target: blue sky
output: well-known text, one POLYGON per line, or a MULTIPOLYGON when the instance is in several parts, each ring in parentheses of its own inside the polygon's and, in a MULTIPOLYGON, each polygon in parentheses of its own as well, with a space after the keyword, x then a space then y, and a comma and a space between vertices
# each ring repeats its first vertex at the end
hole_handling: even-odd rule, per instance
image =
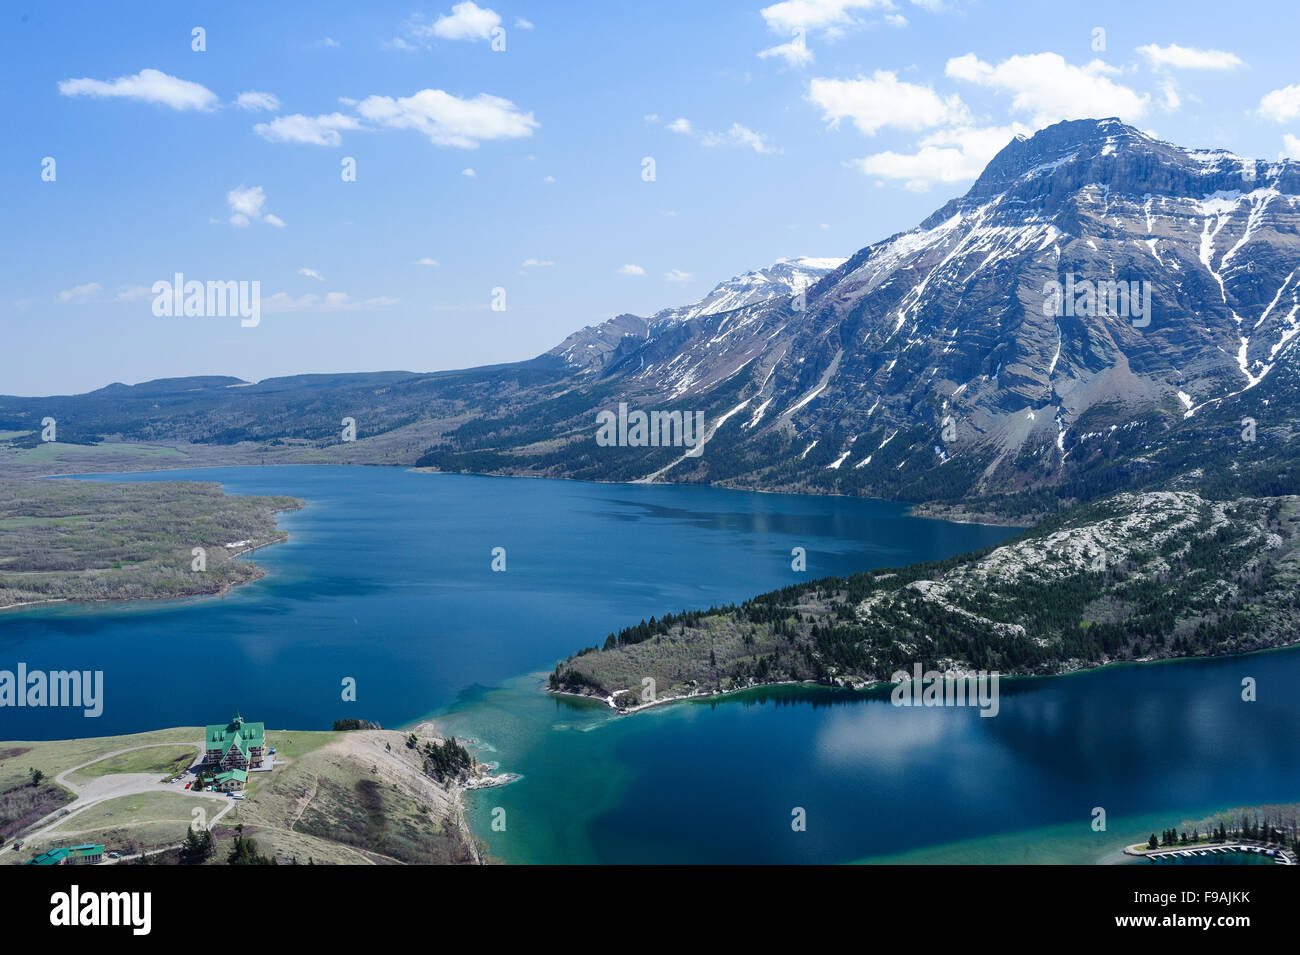
POLYGON ((692 301, 726 277, 796 255, 843 256, 915 223, 966 187, 990 156, 1013 135, 1068 118, 1116 115, 1171 142, 1269 159, 1300 153, 1300 68, 1294 56, 1294 8, 1285 2, 1251 4, 1249 17, 1225 17, 1221 4, 1033 3, 799 0, 777 3, 439 3, 7 3, 0 35, 3 104, 0 394, 54 394, 169 376, 224 373, 252 380, 305 372, 450 368, 533 357, 588 323, 692 301), (180 272, 189 280, 259 280, 263 316, 255 328, 226 317, 155 317, 151 286, 180 272), (490 309, 493 288, 505 288, 506 311, 490 309), (341 179, 344 158, 355 160, 355 182, 341 179), (205 50, 194 51, 193 28, 202 27, 205 50), (644 158, 654 158, 654 180, 643 178, 644 158))

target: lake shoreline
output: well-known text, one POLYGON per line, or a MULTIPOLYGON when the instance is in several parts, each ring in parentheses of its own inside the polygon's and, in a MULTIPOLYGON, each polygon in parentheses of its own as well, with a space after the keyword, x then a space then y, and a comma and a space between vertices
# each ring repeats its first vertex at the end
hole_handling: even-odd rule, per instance
MULTIPOLYGON (((752 691, 784 687, 799 687, 811 690, 852 694, 865 694, 899 685, 889 681, 858 681, 852 684, 829 685, 812 681, 785 680, 753 683, 742 687, 694 692, 665 697, 634 706, 619 708, 614 697, 629 690, 606 696, 570 690, 559 690, 543 685, 543 693, 551 696, 581 699, 603 704, 618 716, 628 716, 667 704, 711 700, 722 700, 752 691)), ((1069 667, 1049 673, 1023 674, 999 674, 999 681, 1014 682, 1040 681, 1096 673, 1118 667, 1146 667, 1163 664, 1201 662, 1250 657, 1256 655, 1300 649, 1300 636, 1293 642, 1277 646, 1262 647, 1217 655, 1180 656, 1108 661, 1090 666, 1069 667)))
MULTIPOLYGON (((103 626, 127 678, 148 678, 160 665, 136 662, 135 647, 163 649, 168 670, 178 672, 210 644, 232 659, 231 700, 279 725, 327 725, 339 673, 357 674, 374 717, 393 727, 422 712, 462 740, 478 737, 489 770, 528 780, 464 800, 468 826, 503 862, 722 859, 737 847, 735 859, 840 861, 892 849, 896 841, 873 832, 867 815, 951 814, 953 839, 1053 819, 1052 807, 971 804, 943 787, 946 777, 927 762, 944 754, 975 774, 997 769, 997 757, 1038 756, 1023 768, 1030 788, 1060 777, 1042 725, 1026 718, 1040 694, 1044 711, 1063 712, 1113 685, 1126 692, 1110 713, 1118 727, 1132 724, 1122 705, 1136 685, 1171 684, 1151 708, 1209 681, 1235 701, 1235 663, 1180 668, 1167 679, 1131 676, 1078 684, 1061 699, 1065 681, 1002 688, 1023 697, 1003 708, 1003 723, 851 704, 888 701, 880 682, 841 686, 784 679, 710 692, 682 684, 643 704, 637 680, 625 698, 634 713, 672 702, 708 701, 707 709, 678 708, 632 724, 607 719, 603 698, 572 692, 548 701, 535 683, 575 640, 665 607, 722 605, 786 574, 782 535, 822 535, 831 564, 820 573, 843 574, 876 560, 925 560, 978 546, 979 532, 908 523, 893 502, 833 504, 777 495, 763 499, 661 488, 641 494, 584 481, 544 488, 449 479, 434 485, 393 472, 299 467, 288 472, 155 474, 153 480, 219 479, 233 494, 289 492, 314 502, 313 515, 287 519, 295 547, 267 560, 274 582, 241 599, 203 605, 167 619, 163 608, 88 610, 59 646, 77 648, 76 636, 103 626), (735 805, 787 774, 799 788, 777 806, 820 804, 818 819, 847 827, 836 843, 795 850, 783 842, 788 821, 708 814, 718 804, 735 805), (870 781, 890 755, 903 760, 928 795, 923 803, 870 781), (499 526, 520 577, 488 575, 484 530, 499 526), (701 794, 654 792, 653 779, 676 765, 708 782, 701 794), (901 757, 898 727, 924 714, 939 736, 909 742, 901 757), (511 816, 510 836, 498 835, 489 814, 500 806, 511 816), (315 642, 338 650, 315 671, 315 642), (320 685, 312 694, 295 690, 304 671, 320 685), (605 551, 592 552, 591 541, 612 526, 605 551), (661 553, 685 555, 667 574, 661 553), (439 569, 408 560, 412 552, 432 557, 439 569), (554 835, 534 822, 565 819, 554 835), (529 679, 499 694, 512 673, 529 679), (169 630, 195 634, 191 641, 168 640, 169 630), (263 682, 249 675, 262 673, 295 677, 263 682), (375 508, 339 505, 374 500, 375 508)), ((188 715, 160 693, 158 700, 123 710, 112 728, 167 724, 188 715)), ((1198 790, 1174 790, 1189 799, 1230 805, 1254 796, 1227 770, 1198 790)), ((1251 752, 1266 739, 1243 732, 1234 720, 1223 721, 1251 752)), ((39 623, 19 633, 20 646, 47 638, 39 623)), ((1095 760, 1098 774, 1127 758, 1123 750, 1095 760)), ((1128 657, 1065 672, 1091 672, 1138 661, 1128 657)), ((1080 730, 1079 753, 1089 757, 1096 732, 1080 730)), ((1290 674, 1297 670, 1294 654, 1265 669, 1290 674)), ((1128 787, 1092 800, 1120 805, 1128 787)), ((81 611, 37 610, 27 616, 65 617, 81 611)), ((1153 662, 1212 661, 1210 657, 1177 657, 1153 662)), ((85 732, 69 725, 60 738, 85 732)))
MULTIPOLYGON (((336 784, 364 780, 372 787, 382 781, 385 792, 397 792, 419 811, 419 822, 427 837, 441 831, 451 839, 451 863, 489 864, 469 822, 463 793, 504 785, 519 778, 513 774, 496 774, 477 758, 444 777, 429 771, 427 748, 445 746, 451 735, 427 719, 409 730, 385 730, 377 726, 352 730, 266 729, 267 741, 280 748, 271 765, 251 775, 243 794, 248 802, 225 801, 227 809, 239 806, 251 833, 260 845, 270 842, 272 851, 281 861, 307 847, 291 845, 294 835, 334 850, 333 863, 357 862, 356 851, 366 858, 409 863, 427 861, 393 849, 381 841, 358 841, 348 838, 348 804, 316 791, 322 775, 336 784), (296 828, 308 803, 330 824, 296 828), (315 781, 307 803, 300 803, 299 772, 309 772, 315 781), (290 840, 276 851, 276 841, 288 831, 290 840)), ((63 838, 64 817, 92 812, 100 803, 135 799, 138 804, 120 804, 126 820, 91 827, 105 844, 122 843, 126 829, 158 824, 156 800, 220 799, 223 794, 179 786, 180 780, 199 766, 203 751, 203 727, 174 726, 131 733, 61 739, 8 741, 9 754, 27 755, 48 771, 48 781, 72 795, 72 801, 41 815, 22 820, 0 840, 1 864, 13 861, 13 844, 63 838), (174 766, 107 770, 95 776, 118 777, 116 787, 103 796, 74 773, 107 760, 164 747, 185 749, 185 762, 174 766)), ((155 852, 179 848, 169 836, 167 844, 155 852)), ((225 828, 213 830, 224 809, 207 829, 226 835, 225 828)))
MULTIPOLYGON (((256 565, 250 565, 255 569, 252 577, 237 581, 223 581, 217 589, 197 589, 173 594, 75 598, 63 597, 13 603, 0 606, 0 614, 26 607, 38 607, 62 603, 84 604, 88 605, 121 604, 133 602, 150 602, 223 597, 237 588, 260 580, 268 576, 268 571, 256 565)), ((257 543, 227 555, 233 560, 246 554, 289 540, 290 535, 284 531, 282 537, 257 543)), ((300 508, 279 508, 282 511, 299 510, 300 508)))
POLYGON ((398 469, 420 474, 530 480, 547 480, 603 486, 680 487, 703 487, 733 492, 781 495, 808 498, 836 498, 848 500, 877 501, 902 507, 904 516, 951 523, 1027 529, 1038 523, 1042 517, 1029 524, 992 513, 966 510, 959 505, 951 506, 952 516, 946 516, 942 511, 950 505, 925 502, 910 502, 866 495, 854 495, 811 489, 795 490, 744 487, 714 482, 644 481, 610 481, 562 476, 460 471, 448 471, 409 464, 390 464, 335 462, 326 463, 286 461, 269 464, 252 465, 246 462, 195 465, 189 464, 151 468, 71 473, 31 475, 36 479, 72 478, 117 474, 148 474, 174 471, 213 470, 234 467, 344 467, 398 469))

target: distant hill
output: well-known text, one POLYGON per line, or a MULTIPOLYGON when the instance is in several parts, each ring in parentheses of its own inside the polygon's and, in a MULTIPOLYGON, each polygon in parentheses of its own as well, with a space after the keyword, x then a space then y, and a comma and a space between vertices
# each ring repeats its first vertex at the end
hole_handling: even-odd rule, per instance
POLYGON ((1164 143, 1114 119, 1062 122, 1006 145, 966 194, 945 204, 915 228, 863 248, 845 260, 795 258, 724 281, 699 301, 644 317, 622 315, 582 330, 532 361, 456 371, 307 375, 250 383, 218 376, 111 386, 84 396, 0 399, 0 468, 92 469, 95 455, 36 455, 42 417, 55 417, 61 443, 137 442, 184 448, 185 462, 403 464, 446 470, 601 480, 703 482, 745 488, 878 496, 926 504, 934 512, 1033 517, 1118 491, 1191 481, 1261 493, 1295 493, 1296 341, 1300 320, 1300 162, 1268 162, 1164 143), (596 439, 598 413, 628 409, 703 414, 703 448, 602 446, 596 439), (344 441, 344 418, 354 421, 356 441, 344 441))

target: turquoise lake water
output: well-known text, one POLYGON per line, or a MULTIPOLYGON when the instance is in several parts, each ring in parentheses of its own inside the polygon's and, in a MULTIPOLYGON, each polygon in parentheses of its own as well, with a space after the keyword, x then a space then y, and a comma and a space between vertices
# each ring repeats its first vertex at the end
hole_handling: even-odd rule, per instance
POLYGON ((105 477, 109 480, 218 480, 232 493, 286 493, 308 501, 306 509, 279 517, 292 539, 253 555, 269 576, 218 598, 111 605, 62 605, 0 614, 0 667, 104 670, 105 712, 96 720, 63 710, 4 710, 0 739, 107 735, 219 719, 236 709, 273 727, 326 728, 338 717, 355 716, 397 727, 431 714, 453 733, 479 740, 478 755, 524 777, 510 786, 470 794, 471 818, 493 854, 509 862, 1110 861, 1116 847, 1216 809, 1299 798, 1300 651, 1107 669, 1045 680, 1003 681, 1000 715, 981 719, 976 709, 907 709, 855 692, 789 687, 750 691, 722 701, 674 704, 619 719, 601 705, 543 694, 544 676, 559 658, 645 616, 738 600, 803 579, 938 558, 998 542, 1011 530, 908 518, 887 502, 734 492, 702 487, 636 486, 422 474, 395 469, 290 467, 208 469, 105 477), (1242 677, 1257 678, 1259 702, 1240 701, 1242 677), (808 573, 792 572, 790 551, 807 548, 808 573), (506 547, 507 572, 491 572, 492 548, 506 547), (357 680, 357 703, 341 702, 341 680, 357 680), (1093 807, 1107 810, 1108 831, 1091 831, 1093 807), (796 806, 807 816, 806 832, 790 827, 796 806))

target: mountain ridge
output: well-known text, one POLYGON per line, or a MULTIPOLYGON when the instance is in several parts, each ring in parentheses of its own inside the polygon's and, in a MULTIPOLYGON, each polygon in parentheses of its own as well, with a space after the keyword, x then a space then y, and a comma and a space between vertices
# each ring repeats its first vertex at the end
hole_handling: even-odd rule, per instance
MULTIPOLYGON (((1268 401, 1291 403, 1294 380, 1273 383, 1277 370, 1291 366, 1300 320, 1300 163, 1248 160, 1222 150, 1183 149, 1110 119, 1062 122, 1006 144, 964 195, 947 201, 915 227, 864 247, 846 259, 790 259, 725 280, 699 301, 643 317, 625 314, 579 331, 531 361, 450 372, 303 376, 223 389, 219 398, 177 390, 161 397, 115 393, 118 403, 72 399, 0 399, 0 425, 18 431, 54 410, 72 440, 181 440, 210 449, 255 448, 263 460, 412 464, 436 469, 606 480, 708 482, 731 487, 880 496, 932 504, 1035 495, 1109 481, 1122 460, 1130 475, 1143 471, 1135 462, 1184 433, 1224 429, 1218 407, 1266 391, 1268 401), (702 454, 664 447, 600 447, 594 439, 597 413, 619 407, 702 414, 707 422, 702 454), (1146 304, 1142 316, 1099 312, 1048 298, 1050 287, 1099 289, 1092 302, 1146 304), (346 415, 358 421, 358 441, 340 448, 338 423, 346 415)), ((1282 460, 1290 453, 1290 424, 1270 405, 1252 401, 1282 460)))

